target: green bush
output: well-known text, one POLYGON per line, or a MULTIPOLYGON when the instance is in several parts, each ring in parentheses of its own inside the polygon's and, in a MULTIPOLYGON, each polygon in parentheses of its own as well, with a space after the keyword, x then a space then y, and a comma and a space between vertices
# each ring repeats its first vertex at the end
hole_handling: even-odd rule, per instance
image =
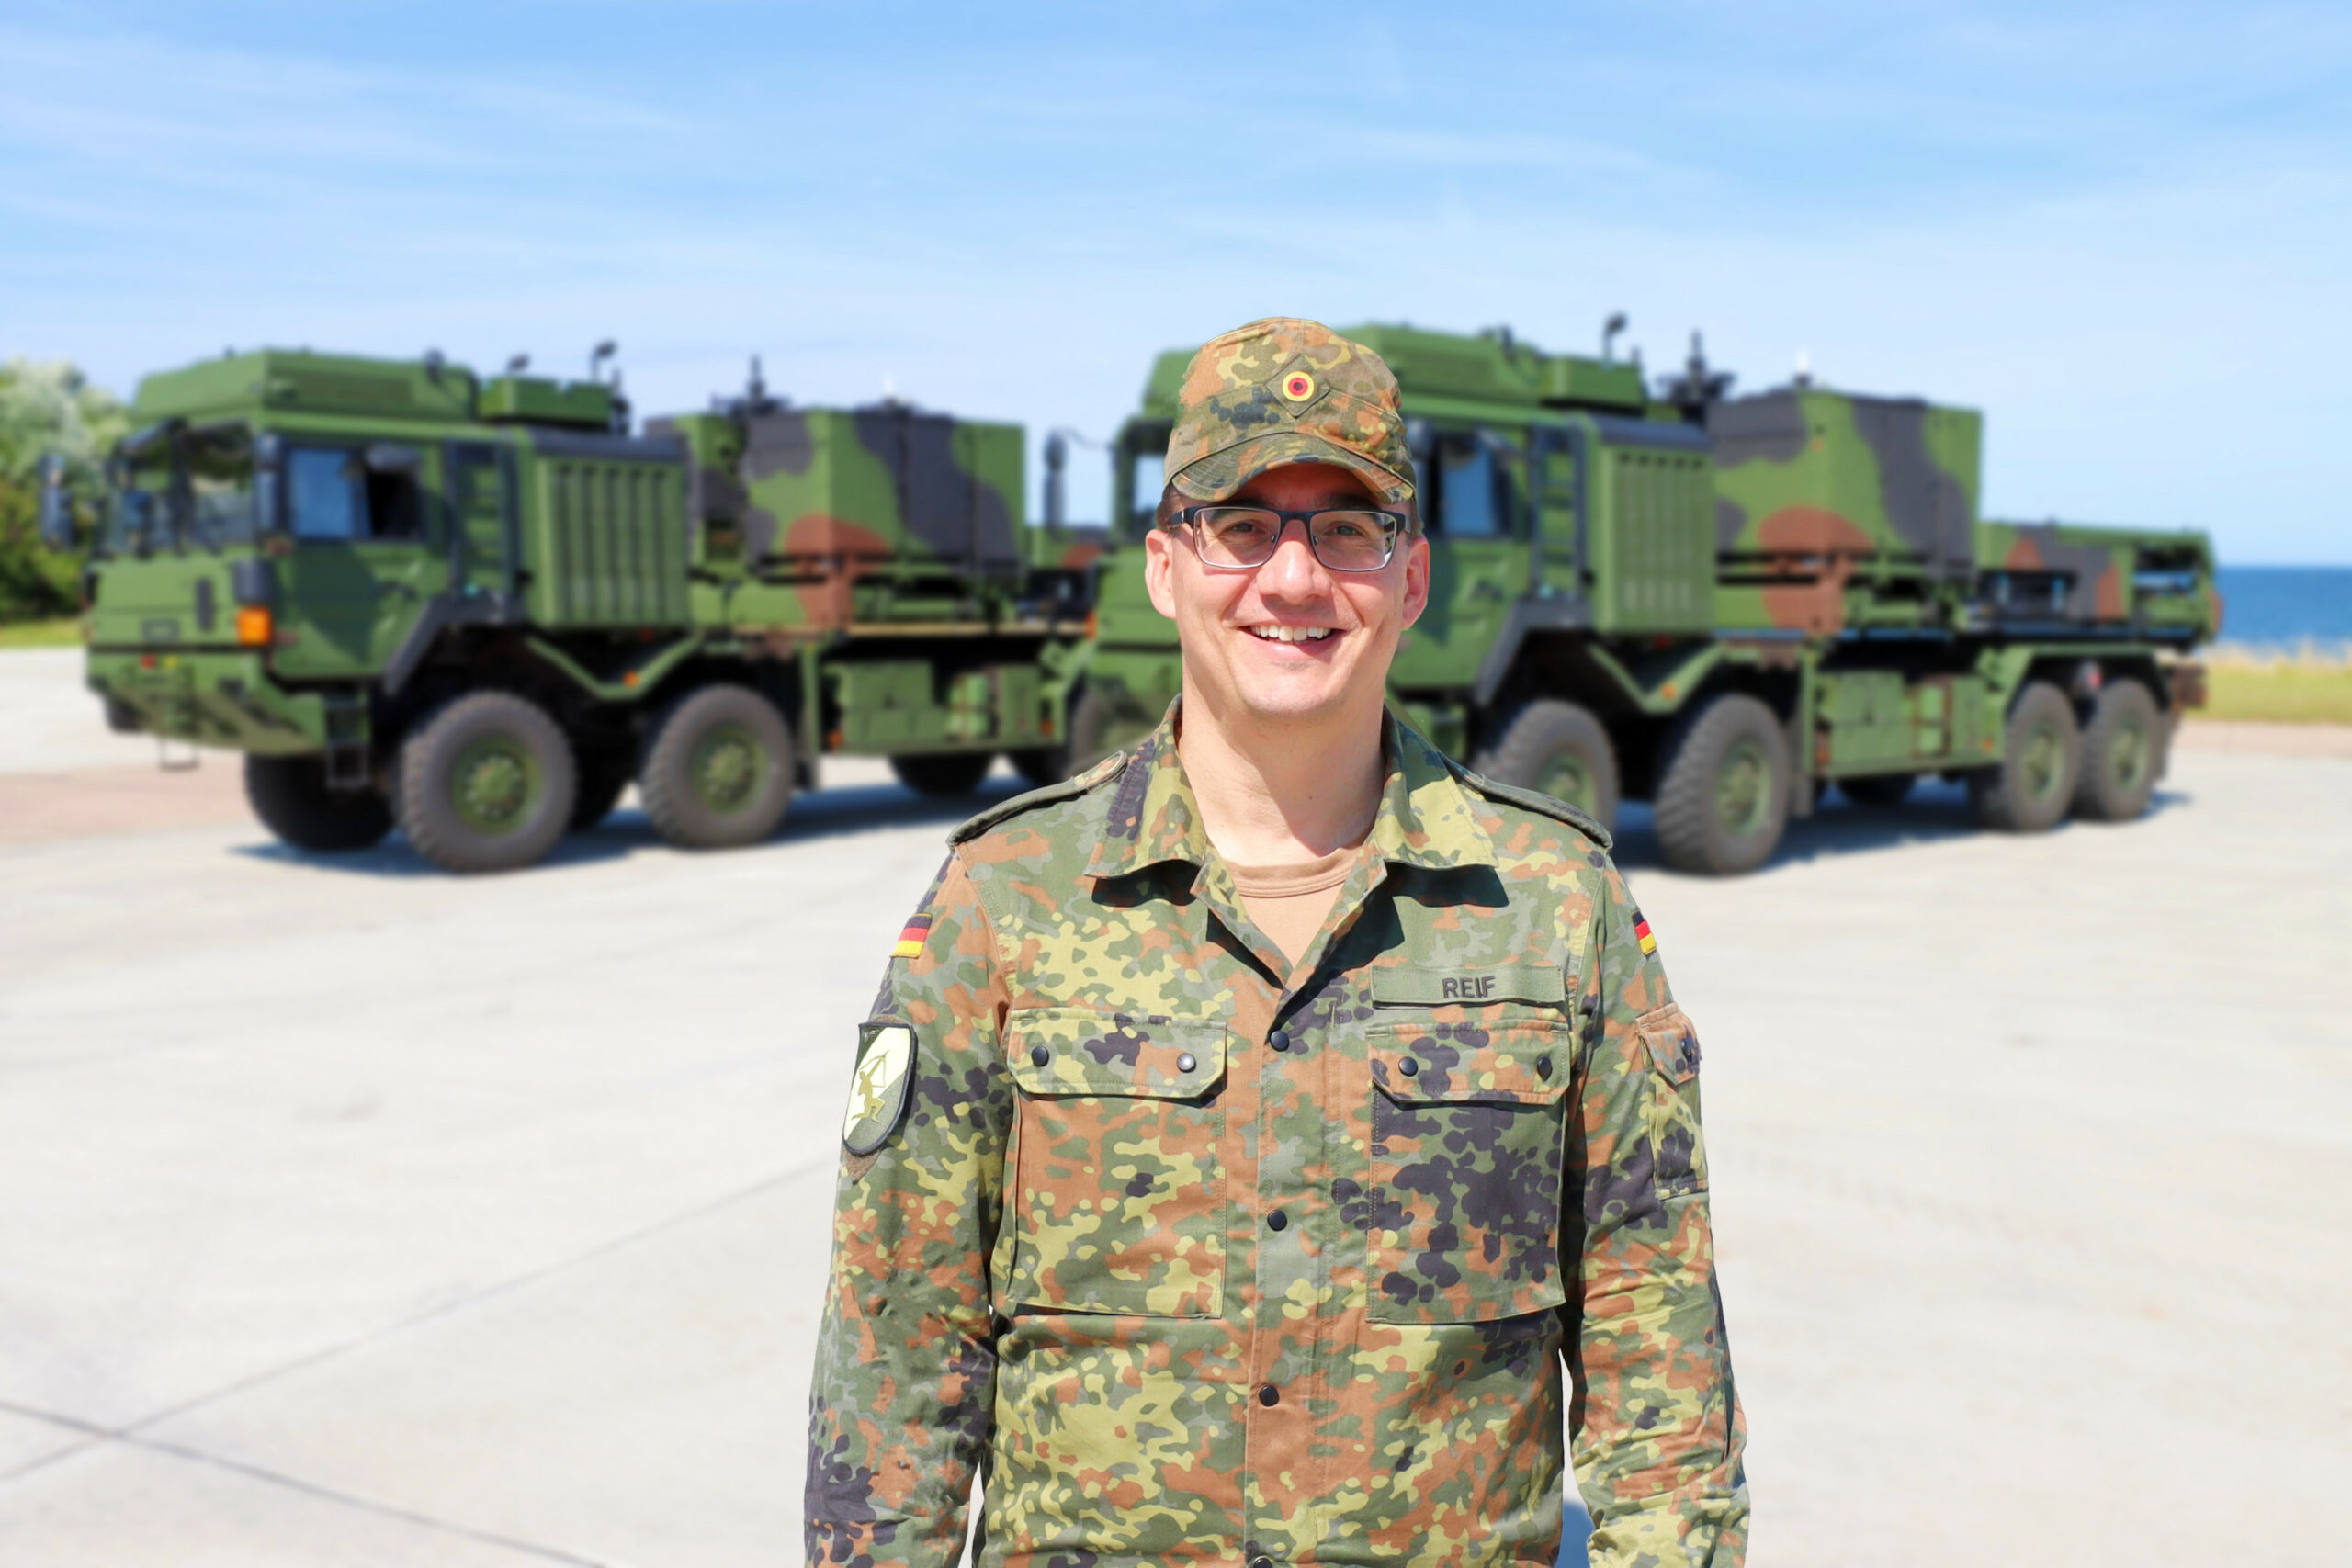
POLYGON ((18 356, 0 368, 0 622, 51 618, 76 612, 81 553, 44 550, 38 538, 39 464, 51 452, 66 459, 68 480, 84 498, 97 494, 105 453, 128 426, 127 410, 110 395, 89 384, 79 370, 67 362, 36 363, 18 356))

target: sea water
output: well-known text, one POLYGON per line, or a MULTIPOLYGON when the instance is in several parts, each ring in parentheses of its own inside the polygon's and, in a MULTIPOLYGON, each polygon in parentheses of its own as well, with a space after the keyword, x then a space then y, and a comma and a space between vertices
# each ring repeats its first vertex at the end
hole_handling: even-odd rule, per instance
POLYGON ((2292 651, 2308 643, 2330 652, 2352 644, 2352 567, 2223 567, 2216 574, 2224 609, 2222 640, 2232 644, 2292 651))

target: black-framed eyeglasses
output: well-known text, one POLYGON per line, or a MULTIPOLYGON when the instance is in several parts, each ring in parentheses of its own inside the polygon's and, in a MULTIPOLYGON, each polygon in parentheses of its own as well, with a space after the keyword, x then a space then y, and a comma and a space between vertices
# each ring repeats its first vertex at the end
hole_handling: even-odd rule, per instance
POLYGON ((1398 514, 1371 508, 1326 509, 1306 512, 1219 503, 1183 507, 1171 515, 1170 525, 1190 525, 1203 564, 1216 570, 1249 570, 1270 561, 1288 524, 1299 522, 1312 554, 1328 570, 1347 572, 1371 572, 1388 565, 1406 520, 1398 514))

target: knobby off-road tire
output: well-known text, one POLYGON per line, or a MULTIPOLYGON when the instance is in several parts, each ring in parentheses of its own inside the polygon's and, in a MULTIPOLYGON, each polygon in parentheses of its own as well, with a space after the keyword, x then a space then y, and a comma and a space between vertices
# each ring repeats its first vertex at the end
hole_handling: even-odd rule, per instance
POLYGON ((1006 752, 1007 759, 1024 780, 1037 788, 1074 776, 1092 767, 1112 750, 1106 739, 1113 711, 1099 693, 1086 688, 1069 706, 1060 746, 1006 752))
POLYGON ((2005 733, 2004 760, 1997 767, 1973 772, 1969 780, 1970 801, 1979 823, 1988 828, 2009 832, 2041 832, 2053 828, 2064 819, 2073 800, 2083 750, 2074 708, 2063 691, 2047 682, 2030 682, 2011 705, 2005 733))
POLYGON ((571 746, 556 722, 537 704, 509 692, 477 692, 445 704, 409 736, 400 750, 398 804, 401 827, 420 855, 446 870, 464 874, 506 871, 532 864, 544 857, 564 832, 572 815, 578 783, 571 746))
POLYGON ((577 778, 574 804, 567 825, 567 832, 586 832, 602 823, 616 807, 630 782, 635 759, 627 746, 592 745, 573 742, 577 778))
POLYGON ((1685 714, 1667 737, 1653 816, 1664 860, 1675 869, 1715 875, 1741 874, 1764 864, 1779 843, 1787 822, 1791 771, 1781 721, 1762 701, 1743 694, 1723 694, 1685 714))
POLYGON ((954 752, 950 753, 916 753, 895 755, 888 760, 893 772, 904 785, 926 796, 951 797, 967 795, 976 790, 986 776, 994 759, 990 752, 954 752))
POLYGON ((1524 703, 1505 716, 1490 741, 1473 758, 1473 769, 1500 783, 1538 791, 1582 809, 1605 829, 1613 830, 1620 800, 1620 774, 1612 743, 1600 721, 1585 707, 1558 699, 1538 698, 1524 703))
POLYGON ((2073 799, 2075 814, 2086 819, 2111 822, 2132 821, 2144 813, 2163 768, 2168 724, 2153 694, 2138 681, 2119 678, 2107 684, 2098 695, 2090 723, 2083 734, 2081 764, 2073 799))
POLYGON ((373 790, 338 791, 328 788, 323 760, 316 757, 276 757, 249 754, 244 757, 244 787, 254 815, 278 839, 293 848, 316 852, 348 852, 368 848, 379 842, 390 830, 393 816, 384 798, 373 790))
POLYGON ((1910 795, 1918 776, 1911 772, 1857 776, 1838 781, 1838 789, 1854 805, 1876 808, 1890 808, 1900 805, 1910 795))
POLYGON ((1022 778, 1033 787, 1044 787, 1071 776, 1075 771, 1070 764, 1071 754, 1068 745, 1057 747, 1024 749, 1004 752, 1006 760, 1022 778))
POLYGON ((747 686, 724 683, 704 686, 673 701, 658 716, 647 736, 637 779, 644 810, 663 840, 676 846, 692 849, 734 848, 762 841, 774 833, 787 811, 794 784, 794 753, 791 729, 773 703, 747 686))

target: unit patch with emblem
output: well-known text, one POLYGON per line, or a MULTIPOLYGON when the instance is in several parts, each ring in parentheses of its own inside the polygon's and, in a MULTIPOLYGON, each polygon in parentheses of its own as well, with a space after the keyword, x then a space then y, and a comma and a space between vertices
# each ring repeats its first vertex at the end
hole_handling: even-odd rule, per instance
POLYGON ((887 1142, 903 1119, 908 1107, 914 1043, 913 1030, 903 1022, 879 1019, 859 1025, 860 1049, 844 1122, 843 1144, 851 1155, 873 1155, 887 1142))

